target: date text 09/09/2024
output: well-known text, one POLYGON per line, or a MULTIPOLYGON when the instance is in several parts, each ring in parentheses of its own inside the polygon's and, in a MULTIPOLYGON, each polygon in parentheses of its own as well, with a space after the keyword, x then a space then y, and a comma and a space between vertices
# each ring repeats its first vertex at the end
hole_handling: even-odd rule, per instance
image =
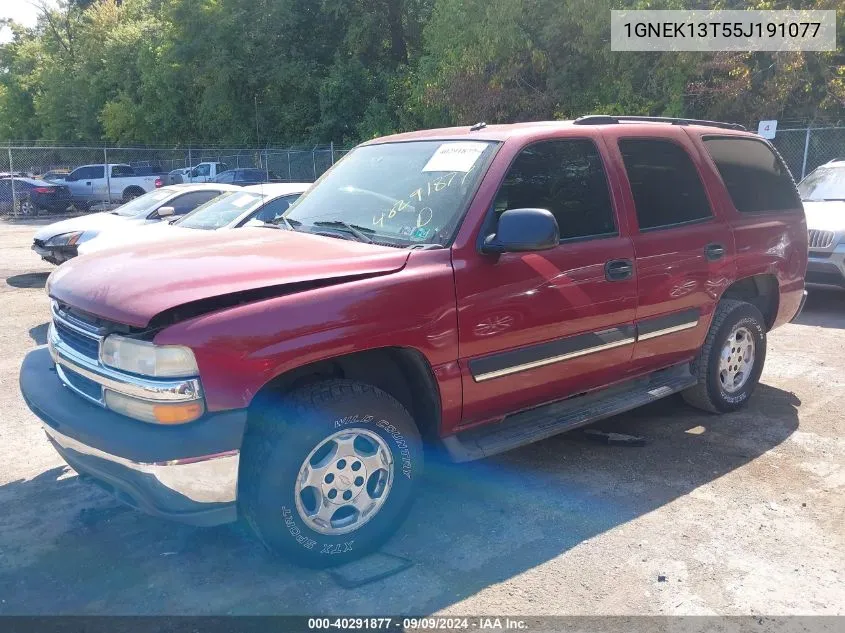
POLYGON ((430 631, 437 630, 447 631, 470 630, 528 630, 528 625, 524 620, 510 617, 479 616, 479 617, 359 617, 326 618, 308 618, 308 630, 389 630, 393 629, 430 631))

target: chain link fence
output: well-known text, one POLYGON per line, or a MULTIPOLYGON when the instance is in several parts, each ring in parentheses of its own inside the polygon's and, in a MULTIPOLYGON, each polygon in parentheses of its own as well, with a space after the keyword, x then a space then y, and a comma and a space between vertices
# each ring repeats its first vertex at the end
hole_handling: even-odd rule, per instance
MULTIPOLYGON (((219 170, 251 169, 260 171, 261 180, 276 182, 312 182, 351 149, 330 145, 278 148, 271 147, 257 148, 199 147, 177 148, 155 147, 99 147, 32 143, 10 143, 0 149, 0 216, 37 215, 52 212, 97 210, 112 207, 122 202, 132 183, 126 176, 112 177, 114 170, 104 171, 100 178, 87 176, 83 179, 67 180, 68 175, 83 166, 128 165, 133 169, 120 171, 144 178, 136 184, 145 191, 155 187, 157 177, 163 185, 181 182, 209 181, 210 176, 191 176, 191 169, 202 163, 215 163, 219 170), (29 181, 33 178, 45 180, 55 186, 68 188, 57 197, 70 196, 66 205, 60 200, 48 200, 51 194, 42 187, 37 191, 38 184, 29 181)), ((259 175, 253 171, 249 177, 254 180, 259 175)), ((132 193, 139 193, 138 188, 132 188, 132 193)))
POLYGON ((845 158, 845 127, 815 127, 806 128, 778 129, 772 142, 785 160, 795 180, 799 181, 814 170, 818 166, 837 158, 845 158))

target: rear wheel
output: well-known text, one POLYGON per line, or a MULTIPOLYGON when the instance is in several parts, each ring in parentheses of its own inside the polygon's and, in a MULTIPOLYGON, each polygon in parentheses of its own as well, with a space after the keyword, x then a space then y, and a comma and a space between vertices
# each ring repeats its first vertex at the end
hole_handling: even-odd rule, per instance
POLYGON ((691 366, 692 373, 699 379, 697 385, 683 392, 684 399, 693 406, 716 413, 733 411, 743 406, 755 389, 761 375, 766 355, 766 329, 764 317, 756 307, 748 303, 735 300, 722 300, 717 307, 704 345, 691 366))
POLYGON ((257 409, 255 424, 245 439, 242 457, 242 509, 247 522, 268 549, 306 566, 322 567, 340 564, 362 556, 383 544, 395 531, 404 518, 423 468, 423 449, 418 429, 404 407, 390 395, 370 385, 346 380, 330 380, 309 385, 257 409))
POLYGON ((129 187, 122 193, 122 198, 123 202, 127 202, 142 195, 144 195, 145 191, 139 187, 129 187))
POLYGON ((20 211, 22 215, 32 216, 37 214, 38 211, 36 206, 32 202, 28 197, 20 202, 20 211))

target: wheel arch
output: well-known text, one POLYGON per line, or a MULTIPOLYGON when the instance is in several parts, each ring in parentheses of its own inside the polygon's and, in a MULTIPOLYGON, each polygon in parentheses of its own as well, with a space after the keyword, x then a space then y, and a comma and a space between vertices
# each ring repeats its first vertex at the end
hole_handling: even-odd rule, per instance
POLYGON ((404 347, 383 347, 324 359, 292 369, 276 376, 264 384, 250 401, 247 425, 247 434, 251 429, 251 425, 258 424, 256 412, 265 406, 272 406, 272 402, 282 394, 317 381, 340 378, 353 380, 372 385, 388 393, 395 398, 408 410, 425 440, 437 437, 441 423, 441 406, 440 391, 431 366, 426 357, 416 349, 404 347))
POLYGON ((123 190, 122 195, 122 199, 127 199, 133 197, 137 197, 145 194, 146 192, 143 188, 137 185, 129 185, 123 190))
POLYGON ((720 299, 731 299, 744 301, 753 305, 763 314, 767 329, 771 330, 776 321, 780 302, 780 288, 776 275, 769 273, 764 273, 744 277, 735 281, 724 290, 720 299))

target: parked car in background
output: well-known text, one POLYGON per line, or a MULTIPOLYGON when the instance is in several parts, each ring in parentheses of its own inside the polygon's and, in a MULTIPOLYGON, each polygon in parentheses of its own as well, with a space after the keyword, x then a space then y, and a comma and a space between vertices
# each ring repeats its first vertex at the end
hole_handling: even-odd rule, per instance
POLYGON ((169 222, 162 222, 141 226, 129 226, 124 224, 104 231, 94 238, 78 246, 79 256, 102 250, 142 242, 155 242, 165 239, 195 235, 197 230, 214 230, 238 228, 248 226, 276 225, 282 215, 295 200, 310 187, 310 183, 270 183, 250 186, 225 192, 187 214, 169 222))
POLYGON ((254 168, 240 168, 222 172, 213 180, 216 182, 234 184, 243 186, 260 183, 278 181, 280 180, 274 172, 268 172, 262 169, 254 168))
POLYGON ((202 162, 192 168, 186 168, 174 170, 169 173, 170 181, 175 184, 181 182, 209 182, 214 181, 217 176, 228 169, 225 163, 215 162, 202 162))
POLYGON ((5 214, 16 212, 26 215, 36 215, 40 212, 58 212, 65 211, 72 203, 71 195, 68 187, 56 182, 50 182, 34 178, 16 177, 0 179, 0 212, 5 214), (16 201, 17 207, 12 207, 16 201))
MULTIPOLYGON (((792 320, 803 306, 807 247, 806 218, 791 175, 769 142, 731 125, 645 117, 587 116, 576 120, 429 130, 376 139, 354 149, 287 210, 277 230, 247 228, 87 255, 59 268, 46 283, 53 304, 47 346, 30 351, 20 368, 21 393, 59 453, 78 472, 100 481, 123 502, 156 515, 205 526, 243 519, 266 547, 306 566, 338 565, 371 552, 395 532, 419 492, 425 457, 423 438, 457 462, 482 458, 535 442, 680 392, 689 404, 712 413, 736 412, 751 399, 766 361, 768 331, 792 320)), ((695 468, 710 468, 706 442, 695 468)))
POLYGON ((163 185, 162 175, 149 175, 139 176, 129 164, 92 164, 78 167, 66 176, 65 182, 70 189, 74 203, 78 208, 87 209, 94 203, 111 201, 115 202, 126 201, 136 198, 163 185))
POLYGON ((222 184, 184 184, 164 187, 138 197, 111 211, 90 214, 65 220, 42 227, 35 233, 32 249, 46 261, 58 265, 76 256, 80 245, 97 236, 101 231, 119 226, 137 228, 141 225, 153 223, 179 216, 184 215, 226 191, 236 190, 241 191, 239 187, 222 184))
POLYGON ((66 177, 71 171, 67 169, 55 169, 46 172, 43 174, 37 177, 42 180, 61 182, 65 181, 66 177))
POLYGON ((808 286, 838 289, 845 289, 845 159, 836 159, 819 167, 801 181, 798 187, 805 208, 809 237, 809 257, 806 280, 808 286))

